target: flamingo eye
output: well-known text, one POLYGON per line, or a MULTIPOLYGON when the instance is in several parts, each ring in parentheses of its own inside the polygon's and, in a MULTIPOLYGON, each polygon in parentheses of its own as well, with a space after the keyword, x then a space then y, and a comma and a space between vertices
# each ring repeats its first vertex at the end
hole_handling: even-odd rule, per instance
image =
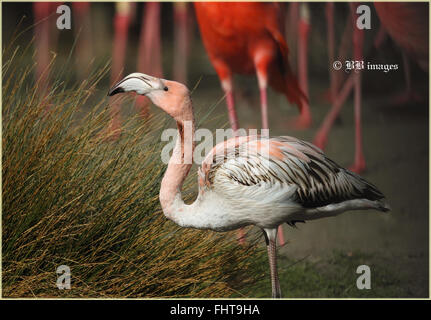
POLYGON ((169 90, 167 86, 165 86, 164 89, 164 91, 168 91, 169 90))

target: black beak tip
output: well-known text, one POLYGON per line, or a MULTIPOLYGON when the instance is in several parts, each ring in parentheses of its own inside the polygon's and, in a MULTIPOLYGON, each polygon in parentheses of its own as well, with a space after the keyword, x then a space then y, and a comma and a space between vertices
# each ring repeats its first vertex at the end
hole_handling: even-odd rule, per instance
POLYGON ((119 87, 115 88, 113 88, 109 90, 108 95, 108 96, 112 96, 116 94, 125 92, 123 88, 119 87))

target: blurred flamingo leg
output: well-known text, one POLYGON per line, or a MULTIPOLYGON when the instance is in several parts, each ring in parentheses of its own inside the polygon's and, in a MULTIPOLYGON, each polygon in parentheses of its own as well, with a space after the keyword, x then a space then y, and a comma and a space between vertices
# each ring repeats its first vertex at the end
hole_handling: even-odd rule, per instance
POLYGON ((34 35, 35 39, 36 61, 36 73, 35 77, 38 84, 38 88, 41 94, 45 94, 48 87, 49 69, 50 57, 49 59, 50 41, 50 35, 49 20, 48 18, 51 12, 51 4, 47 2, 33 2, 33 9, 35 24, 34 35))
MULTIPOLYGON (((361 71, 353 73, 354 81, 354 107, 355 129, 355 152, 354 163, 349 169, 355 172, 358 173, 365 169, 365 161, 363 153, 362 135, 361 118, 361 105, 362 101, 361 80, 361 71)), ((353 46, 354 60, 359 61, 363 61, 363 53, 364 31, 354 26, 353 37, 353 46)), ((350 3, 352 13, 353 23, 355 23, 355 15, 357 4, 350 3)))
POLYGON ((332 107, 330 111, 325 118, 316 135, 313 142, 316 146, 323 150, 327 143, 329 133, 343 106, 353 88, 354 80, 353 74, 351 74, 346 81, 344 85, 340 91, 332 105, 332 107))
MULTIPOLYGON (((300 19, 298 23, 298 31, 299 35, 298 46, 298 76, 299 86, 302 91, 306 97, 309 97, 308 78, 308 43, 310 28, 310 16, 308 4, 302 3, 300 6, 300 19)), ((298 119, 294 123, 294 127, 298 129, 303 129, 308 128, 311 124, 311 114, 309 105, 308 101, 303 99, 301 106, 300 115, 298 119)))
POLYGON ((190 36, 190 29, 189 12, 188 3, 178 2, 173 3, 174 9, 174 52, 175 52, 173 64, 173 76, 174 80, 182 83, 187 84, 187 67, 188 65, 187 60, 189 52, 190 36))
POLYGON ((329 101, 334 101, 337 93, 336 72, 332 66, 335 59, 335 44, 334 21, 334 2, 328 2, 325 9, 327 24, 327 36, 328 52, 329 64, 328 64, 330 79, 330 86, 329 101))
MULTIPOLYGON (((161 48, 160 25, 160 3, 154 2, 147 2, 143 10, 143 21, 141 25, 138 53, 138 59, 137 63, 138 71, 144 73, 151 74, 157 77, 162 77, 163 73, 161 59, 161 48)), ((142 117, 146 118, 149 113, 149 107, 150 103, 149 99, 144 96, 137 96, 135 103, 135 107, 141 115, 142 117)))
MULTIPOLYGON (((113 56, 110 80, 113 83, 120 79, 122 75, 124 67, 127 43, 128 32, 130 21, 130 8, 129 3, 116 3, 116 12, 114 18, 114 33, 113 52, 113 56)), ((114 96, 111 100, 111 119, 110 134, 113 139, 117 139, 121 133, 120 106, 119 100, 114 96)))
POLYGON ((75 26, 74 28, 76 40, 76 61, 78 76, 79 79, 85 79, 88 75, 90 69, 90 65, 92 58, 92 44, 91 27, 90 4, 89 2, 72 2, 73 13, 74 17, 75 26))

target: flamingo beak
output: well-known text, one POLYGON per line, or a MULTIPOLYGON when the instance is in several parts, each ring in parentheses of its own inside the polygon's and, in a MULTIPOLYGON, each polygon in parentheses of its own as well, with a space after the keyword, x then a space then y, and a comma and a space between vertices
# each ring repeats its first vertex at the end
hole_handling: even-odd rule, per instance
POLYGON ((149 76, 145 74, 139 73, 132 73, 121 80, 112 87, 108 92, 108 96, 112 96, 119 93, 130 92, 135 92, 140 95, 145 95, 153 91, 158 90, 163 90, 165 87, 163 83, 162 79, 157 78, 149 76))

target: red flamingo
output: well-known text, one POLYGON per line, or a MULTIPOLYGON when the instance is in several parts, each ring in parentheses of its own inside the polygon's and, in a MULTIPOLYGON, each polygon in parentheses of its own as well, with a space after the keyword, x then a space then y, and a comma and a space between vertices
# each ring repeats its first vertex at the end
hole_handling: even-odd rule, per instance
POLYGON ((230 124, 234 131, 239 129, 238 120, 234 105, 232 73, 247 74, 257 74, 261 100, 262 128, 268 129, 267 96, 267 90, 268 84, 277 91, 286 95, 288 100, 298 105, 301 113, 296 123, 297 127, 307 127, 312 123, 307 99, 299 87, 298 82, 288 63, 288 48, 282 33, 282 13, 280 9, 280 4, 272 3, 212 3, 196 2, 194 4, 201 36, 210 59, 220 79, 222 87, 226 95, 230 124))

